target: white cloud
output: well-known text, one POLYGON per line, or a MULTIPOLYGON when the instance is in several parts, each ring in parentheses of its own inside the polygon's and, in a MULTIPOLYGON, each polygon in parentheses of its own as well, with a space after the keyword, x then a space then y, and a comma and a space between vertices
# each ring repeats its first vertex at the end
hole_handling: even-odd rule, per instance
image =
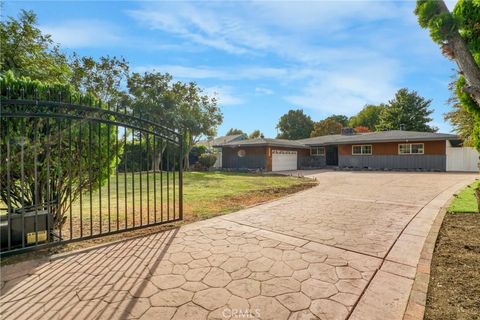
POLYGON ((252 66, 220 67, 199 66, 193 67, 178 65, 149 65, 145 66, 140 66, 135 68, 136 72, 156 71, 165 73, 167 72, 175 77, 187 79, 206 79, 229 80, 249 79, 268 78, 279 78, 287 76, 289 72, 287 69, 281 68, 258 67, 252 66))
POLYGON ((205 88, 205 93, 211 97, 215 97, 217 100, 219 105, 222 106, 238 105, 244 103, 243 99, 239 97, 234 95, 233 90, 233 88, 229 86, 215 86, 211 87, 205 88))
POLYGON ((256 87, 255 90, 255 92, 266 95, 270 95, 274 93, 274 91, 270 89, 262 87, 256 87))
POLYGON ((103 21, 93 20, 71 20, 61 23, 57 23, 53 25, 48 25, 40 26, 43 32, 51 35, 53 40, 65 47, 71 48, 98 47, 106 46, 120 43, 122 38, 117 27, 109 23, 103 21))
POLYGON ((357 112, 367 103, 379 103, 384 102, 392 97, 397 88, 394 84, 396 79, 397 69, 395 62, 386 60, 384 61, 375 61, 357 68, 350 68, 347 66, 341 69, 325 71, 321 71, 306 84, 299 94, 287 96, 286 100, 298 106, 306 107, 323 112, 330 113, 339 113, 348 115, 352 115, 357 112))

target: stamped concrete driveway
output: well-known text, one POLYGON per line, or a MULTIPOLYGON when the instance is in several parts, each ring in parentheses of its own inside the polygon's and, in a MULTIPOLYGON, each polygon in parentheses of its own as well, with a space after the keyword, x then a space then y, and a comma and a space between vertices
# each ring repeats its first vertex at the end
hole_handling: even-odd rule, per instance
POLYGON ((476 177, 470 174, 347 172, 321 172, 313 175, 319 182, 319 186, 273 202, 209 220, 191 224, 175 230, 56 257, 48 261, 35 261, 2 268, 1 319, 127 319, 402 319, 425 238, 439 210, 454 192, 476 177))

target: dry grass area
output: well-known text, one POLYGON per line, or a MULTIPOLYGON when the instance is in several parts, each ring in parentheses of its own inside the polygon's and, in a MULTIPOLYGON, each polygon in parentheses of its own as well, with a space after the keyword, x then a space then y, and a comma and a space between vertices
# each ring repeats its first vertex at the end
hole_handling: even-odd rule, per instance
MULTIPOLYGON (((34 258, 43 257, 57 253, 65 252, 77 249, 86 248, 101 244, 154 233, 174 228, 186 223, 190 223, 239 210, 283 197, 312 187, 318 183, 310 179, 284 176, 240 173, 196 172, 186 172, 184 179, 184 220, 180 222, 149 227, 71 243, 50 248, 3 258, 1 264, 9 264, 34 258)), ((103 215, 102 224, 105 231, 108 224, 104 225, 107 220, 106 212, 108 212, 107 202, 104 198, 109 193, 105 190, 108 186, 104 186, 102 191, 93 193, 93 205, 95 209, 93 215, 94 229, 98 229, 98 218, 103 215), (97 201, 99 193, 103 199, 100 206, 97 201)), ((145 193, 146 188, 143 188, 143 208, 146 213, 146 203, 150 203, 150 208, 153 208, 153 188, 149 188, 150 196, 148 202, 145 193)), ((90 219, 86 213, 82 220, 86 228, 86 235, 88 235, 90 219)), ((125 197, 130 201, 132 192, 128 190, 127 197, 120 195, 119 204, 124 203, 125 197)), ((120 226, 124 225, 124 219, 120 221, 120 226)), ((135 193, 139 190, 137 181, 135 193)), ((138 203, 136 211, 138 224, 138 203)), ((111 208, 110 212, 116 212, 115 208, 111 208)), ((116 203, 115 199, 111 200, 111 204, 116 203)), ((131 181, 127 179, 126 183, 130 185, 131 181)), ((123 190, 125 186, 121 185, 119 189, 123 190)), ((63 233, 68 236, 68 229, 63 233)), ((78 214, 76 214, 74 221, 78 219, 78 214)), ((123 211, 121 211, 120 220, 123 216, 123 211)), ((88 207, 84 212, 89 213, 88 207)), ((132 207, 129 201, 128 208, 132 207)), ((144 176, 142 181, 147 181, 144 176)), ((138 202, 140 194, 136 198, 138 202)), ((115 221, 111 220, 114 226, 115 221)), ((66 224, 65 229, 69 226, 66 224)))
POLYGON ((425 319, 457 319, 480 320, 480 214, 447 214, 445 218, 437 240, 431 267, 431 276, 427 299, 425 319))

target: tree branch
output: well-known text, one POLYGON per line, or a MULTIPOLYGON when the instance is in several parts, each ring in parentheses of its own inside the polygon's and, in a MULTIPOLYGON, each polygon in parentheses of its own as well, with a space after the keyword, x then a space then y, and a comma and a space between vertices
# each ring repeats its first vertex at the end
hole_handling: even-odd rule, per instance
MULTIPOLYGON (((469 93, 480 107, 480 69, 473 57, 466 43, 457 30, 454 30, 447 38, 448 42, 443 49, 448 48, 448 52, 449 56, 456 61, 458 67, 464 76, 469 87, 463 88, 464 92, 469 93)), ((438 5, 441 13, 447 13, 451 14, 443 0, 439 0, 438 5)))

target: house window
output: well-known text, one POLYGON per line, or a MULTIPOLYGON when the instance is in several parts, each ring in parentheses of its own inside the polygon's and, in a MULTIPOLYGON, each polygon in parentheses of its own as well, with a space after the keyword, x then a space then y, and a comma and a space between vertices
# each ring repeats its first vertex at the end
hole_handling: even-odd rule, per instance
POLYGON ((405 144, 399 144, 398 147, 398 154, 402 155, 403 154, 424 154, 424 144, 422 143, 407 143, 405 144))
POLYGON ((353 145, 352 148, 352 155, 371 155, 372 153, 372 145, 353 145))
POLYGON ((325 148, 323 147, 312 147, 310 150, 311 157, 312 156, 325 156, 325 148))

